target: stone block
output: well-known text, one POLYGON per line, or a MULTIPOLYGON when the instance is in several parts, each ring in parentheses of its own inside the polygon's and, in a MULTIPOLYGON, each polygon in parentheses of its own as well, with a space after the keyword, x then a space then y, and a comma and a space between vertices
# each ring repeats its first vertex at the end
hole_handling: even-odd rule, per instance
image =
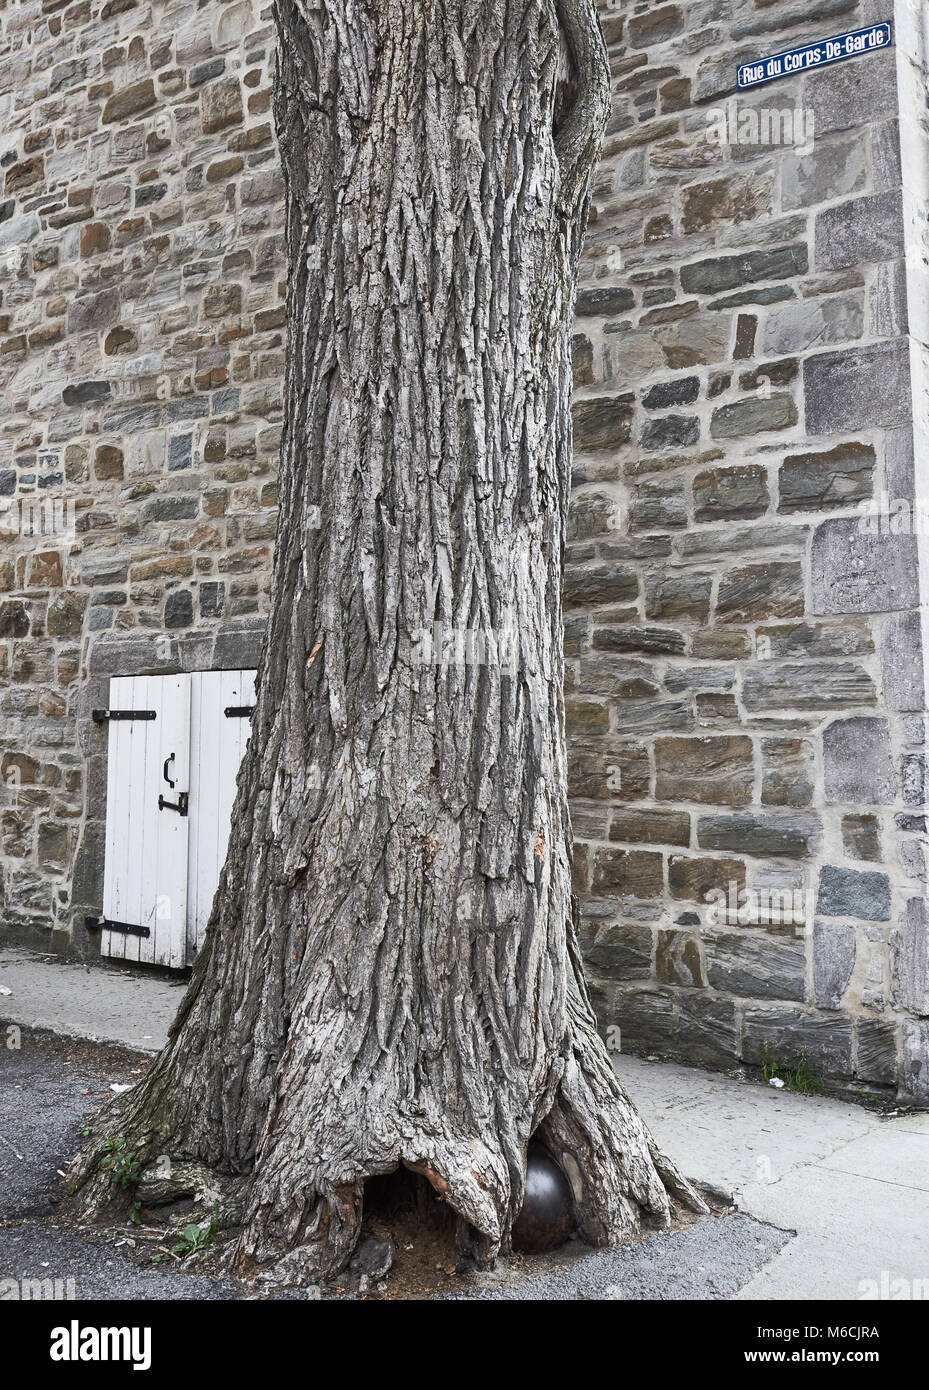
POLYGON ((593 648, 615 652, 638 652, 652 654, 679 654, 684 651, 685 639, 681 632, 666 627, 630 625, 622 626, 594 628, 593 648))
POLYGON ((584 951, 584 958, 590 969, 598 975, 617 980, 646 979, 650 977, 652 968, 652 930, 647 924, 632 922, 614 922, 600 926, 584 951))
POLYGON ((738 1055, 739 1037, 735 1006, 731 1000, 709 997, 698 991, 689 990, 678 995, 678 1015, 674 1038, 676 1047, 690 1063, 727 1068, 738 1055))
POLYGON ((593 286, 580 288, 577 293, 576 312, 577 317, 599 317, 612 318, 618 316, 635 307, 635 294, 630 288, 623 286, 593 286))
POLYGON ((95 292, 90 292, 70 299, 66 313, 66 322, 68 334, 74 334, 98 330, 113 323, 118 319, 120 304, 118 289, 108 288, 95 292))
POLYGON ((868 295, 868 323, 870 335, 874 337, 893 338, 907 333, 909 324, 909 309, 907 300, 906 261, 902 259, 883 262, 874 267, 868 295))
POLYGON ((882 718, 855 717, 834 721, 823 730, 824 781, 826 800, 833 803, 890 804, 895 798, 895 785, 888 720, 882 718))
POLYGON ((848 139, 817 144, 808 154, 787 154, 781 162, 781 206, 784 211, 810 207, 859 191, 867 184, 868 174, 867 147, 863 135, 848 139))
POLYGON ((804 358, 803 378, 806 428, 809 435, 836 434, 901 426, 909 421, 911 412, 910 377, 907 339, 895 340, 818 354, 804 358))
POLYGON ((791 354, 800 352, 812 347, 849 342, 861 338, 864 328, 864 305, 860 294, 832 295, 819 299, 808 299, 783 305, 768 312, 764 335, 764 351, 768 354, 791 354))
POLYGON ((650 777, 648 754, 644 746, 633 744, 610 748, 586 746, 575 739, 568 748, 569 796, 601 801, 639 801, 648 794, 650 777))
POLYGON ((257 669, 260 665, 260 655, 266 628, 266 621, 250 619, 237 624, 229 624, 220 629, 216 636, 214 650, 213 669, 257 669))
POLYGON ((697 844, 704 849, 730 851, 752 855, 798 858, 807 857, 817 852, 821 844, 822 830, 819 818, 811 814, 790 814, 775 812, 752 812, 747 811, 726 815, 711 815, 700 817, 697 826, 697 844))
POLYGON ((565 714, 566 730, 569 738, 607 732, 610 724, 608 708, 600 702, 591 700, 569 700, 565 701, 565 714))
MULTIPOLYGON (((660 690, 653 667, 645 661, 614 656, 608 653, 592 652, 580 658, 577 687, 589 694, 622 700, 644 699, 656 696, 660 690)), ((573 688, 569 674, 569 688, 573 688)))
POLYGON ((9 601, 0 603, 0 639, 23 638, 29 633, 30 627, 28 611, 26 605, 19 601, 9 601))
POLYGON ((718 893, 725 894, 727 901, 732 889, 736 895, 745 887, 746 877, 745 865, 742 860, 723 857, 671 855, 668 862, 668 883, 670 895, 674 900, 705 904, 718 903, 718 893))
POLYGON ((39 234, 41 230, 41 225, 37 216, 33 211, 10 219, 0 224, 0 250, 6 250, 13 247, 24 246, 32 242, 39 234))
POLYGON ((651 410, 665 409, 692 404, 698 398, 700 386, 699 377, 690 376, 652 385, 643 393, 642 403, 645 408, 651 410))
POLYGON ((44 821, 39 824, 37 840, 37 853, 38 865, 43 872, 58 877, 69 871, 71 867, 71 835, 68 826, 50 821, 44 821))
POLYGON ((664 801, 689 801, 713 804, 744 805, 750 801, 754 782, 753 746, 750 737, 739 735, 696 738, 670 737, 655 739, 656 797, 664 801))
POLYGON ((691 575, 680 575, 661 573, 647 576, 646 585, 646 597, 645 612, 647 618, 668 621, 688 620, 704 624, 709 616, 712 585, 712 576, 699 574, 691 575))
POLYGON ((840 1008, 843 995, 851 979, 856 957, 856 935, 854 927, 841 924, 816 920, 813 925, 812 941, 814 1001, 819 1008, 834 1010, 840 1008))
POLYGON ((200 504, 200 499, 196 496, 171 495, 152 498, 142 506, 140 515, 142 524, 147 525, 154 523, 190 520, 198 516, 200 504))
POLYGON ((775 174, 757 170, 750 175, 732 174, 685 186, 681 192, 682 211, 681 228, 684 235, 689 236, 717 226, 750 222, 773 212, 775 174))
POLYGON ((720 579, 716 607, 716 618, 718 623, 750 623, 776 618, 786 618, 802 616, 805 605, 802 563, 794 561, 774 561, 764 564, 751 564, 725 572, 720 579))
POLYGON ((651 898, 660 896, 663 886, 663 856, 659 853, 637 850, 601 849, 595 853, 593 867, 593 890, 597 894, 613 897, 651 898))
POLYGON ((712 314, 684 313, 666 323, 659 324, 652 329, 652 337, 660 346, 664 367, 674 370, 684 370, 700 365, 726 361, 730 354, 729 329, 726 320, 712 314))
POLYGON ((872 921, 885 921, 890 919, 890 881, 887 874, 874 871, 861 871, 825 864, 820 870, 817 912, 825 916, 848 917, 872 921))
POLYGON ((58 637, 79 637, 82 631, 84 614, 87 606, 87 597, 70 591, 54 595, 50 600, 47 612, 47 631, 49 636, 58 637))
POLYGON ((876 456, 873 445, 851 441, 827 451, 796 454, 785 457, 779 472, 779 513, 844 507, 871 497, 876 456))
POLYGON ((704 933, 709 985, 721 992, 741 998, 803 1001, 805 997, 806 967, 805 941, 783 936, 774 936, 768 933, 753 934, 731 933, 704 933))
POLYGON ((165 603, 164 618, 165 629, 169 631, 189 627, 193 621, 193 598, 190 590, 178 590, 168 595, 165 603))
POLYGON ((201 104, 202 127, 204 134, 215 134, 241 124, 244 116, 240 83, 233 77, 209 84, 202 89, 201 104))
POLYGON ((102 818, 98 820, 88 820, 85 824, 79 847, 75 857, 71 885, 71 900, 73 905, 99 911, 102 907, 106 834, 105 822, 102 818))
POLYGON ((777 392, 767 396, 750 397, 721 406, 714 412, 711 420, 710 433, 713 439, 741 438, 790 428, 796 424, 798 419, 797 408, 793 398, 789 393, 777 392))
POLYGON ((629 529, 632 533, 660 529, 680 529, 687 525, 687 501, 683 483, 672 479, 640 484, 633 491, 629 514, 629 529))
POLYGON ((573 493, 570 503, 567 532, 568 541, 590 539, 596 537, 608 537, 615 534, 620 521, 620 506, 615 496, 599 491, 582 491, 573 493))
POLYGON ((651 9, 645 13, 629 17, 627 33, 629 43, 632 48, 642 48, 661 43, 681 33, 685 26, 684 13, 678 5, 666 5, 651 9))
POLYGON ((784 246, 703 260, 684 265, 680 272, 682 289, 687 293, 714 295, 754 282, 786 279, 805 274, 808 268, 807 245, 803 242, 795 242, 784 246))
POLYGON ((611 841, 623 843, 645 843, 669 845, 688 845, 690 837, 690 817, 687 812, 663 808, 635 809, 614 809, 611 815, 609 837, 611 841))
POLYGON ((585 399, 575 402, 572 414, 575 447, 581 451, 593 451, 617 448, 630 441, 635 398, 630 392, 620 396, 585 399))
POLYGON ((105 103, 101 119, 104 125, 124 120, 150 110, 157 102, 153 81, 149 76, 116 92, 105 103))
POLYGON ((718 467, 698 473, 693 481, 694 519, 698 522, 721 520, 745 520, 763 515, 770 503, 766 469, 760 465, 743 465, 734 467, 718 467))
POLYGON ((921 1101, 929 1099, 929 1022, 924 1020, 904 1019, 902 1026, 902 1090, 905 1095, 921 1101))
POLYGON ((601 1024, 619 1026, 623 1050, 634 1051, 638 1050, 665 1049, 670 1045, 674 1028, 672 1000, 670 994, 648 989, 626 989, 615 992, 614 1000, 615 1015, 607 1019, 601 1018, 601 1024))
POLYGON ((769 737, 762 740, 762 803, 767 806, 807 807, 812 803, 814 790, 814 770, 811 746, 804 739, 785 737, 769 737))
POLYGON ((566 607, 589 607, 617 603, 635 602, 638 598, 639 586, 638 576, 633 569, 600 563, 581 567, 569 566, 566 571, 564 583, 564 602, 566 607))
POLYGON ((696 443, 700 434, 700 427, 698 417, 666 414, 645 421, 641 436, 641 445, 645 450, 654 451, 686 448, 696 443))
POLYGON ((703 961, 700 941, 698 937, 686 931, 662 929, 657 934, 655 977, 662 983, 692 988, 705 986, 707 982, 703 961))
POLYGON ((895 50, 869 55, 865 61, 854 60, 840 63, 808 74, 803 81, 803 103, 812 110, 817 138, 897 116, 896 97, 897 87, 894 66, 895 50))
POLYGON ((813 1073, 830 1078, 849 1077, 852 1071, 852 1023, 849 1019, 819 1016, 797 1010, 777 1009, 749 1010, 744 1015, 742 1042, 742 1057, 748 1064, 761 1065, 766 1055, 772 1055, 783 1064, 791 1064, 804 1057, 813 1073))
POLYGON ((894 711, 923 711, 926 706, 926 697, 922 655, 923 648, 920 615, 918 610, 890 615, 885 621, 881 651, 883 692, 886 709, 894 711))
POLYGON ((899 1007, 919 1016, 929 1016, 929 912, 925 898, 919 897, 908 900, 891 938, 894 996, 899 1007))
POLYGON ((119 676, 166 672, 176 668, 176 647, 172 646, 166 650, 157 633, 141 636, 125 636, 121 634, 110 638, 101 638, 94 642, 90 650, 90 671, 94 675, 119 676))
POLYGON ((858 267, 876 262, 896 260, 905 254, 903 226, 902 193, 899 188, 849 200, 821 211, 815 218, 815 266, 818 271, 858 267))
POLYGON ((811 551, 811 586, 813 613, 876 613, 914 609, 919 605, 918 536, 914 534, 892 534, 886 530, 870 530, 866 518, 838 517, 825 520, 814 530, 811 551))
POLYGON ((877 817, 867 814, 844 816, 842 820, 842 834, 843 848, 848 858, 867 861, 881 862, 882 855, 879 823, 877 817))
POLYGON ((863 1018, 857 1022, 857 1036, 858 1040, 856 1074, 860 1080, 881 1085, 896 1086, 898 1066, 896 1025, 863 1018))

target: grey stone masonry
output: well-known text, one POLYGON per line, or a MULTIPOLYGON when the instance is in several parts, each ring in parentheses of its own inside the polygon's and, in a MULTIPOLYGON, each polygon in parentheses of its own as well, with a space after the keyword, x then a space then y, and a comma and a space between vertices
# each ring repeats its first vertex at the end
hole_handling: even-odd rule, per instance
POLYGON ((754 0, 654 7, 621 0, 601 6, 613 73, 613 111, 596 186, 576 323, 576 457, 567 591, 583 597, 566 612, 576 882, 589 969, 608 1040, 706 1061, 806 1056, 812 1068, 836 1083, 886 1087, 929 1100, 929 922, 926 909, 925 690, 920 596, 925 590, 925 533, 915 481, 926 471, 919 417, 912 334, 927 314, 913 268, 923 263, 927 176, 926 123, 915 76, 926 67, 905 3, 887 12, 854 0, 777 7, 754 0), (899 47, 738 93, 736 65, 884 18, 896 18, 899 47), (621 429, 593 450, 585 426, 594 401, 600 418, 621 410, 621 429))
POLYGON ((264 624, 276 515, 276 476, 281 424, 285 268, 282 185, 271 110, 275 39, 268 8, 255 0, 200 5, 170 0, 28 0, 0 10, 0 912, 4 932, 87 954, 96 948, 82 924, 102 903, 107 734, 88 718, 92 707, 105 704, 109 676, 253 665, 264 624))
MULTIPOLYGON (((575 323, 575 470, 565 580, 566 708, 581 931, 594 997, 609 1040, 716 1064, 802 1055, 829 1080, 929 1099, 929 923, 926 910, 925 678, 921 597, 929 588, 917 479, 926 475, 927 255, 925 65, 907 1, 896 4, 897 47, 738 94, 737 64, 889 16, 869 0, 815 0, 803 6, 744 0, 659 4, 601 0, 613 78, 613 110, 595 183, 575 323)), ((283 193, 271 112, 275 35, 263 0, 23 0, 0 10, 0 932, 90 957, 83 917, 101 911, 108 737, 90 718, 114 675, 253 666, 263 633, 274 535, 285 343, 283 193)))

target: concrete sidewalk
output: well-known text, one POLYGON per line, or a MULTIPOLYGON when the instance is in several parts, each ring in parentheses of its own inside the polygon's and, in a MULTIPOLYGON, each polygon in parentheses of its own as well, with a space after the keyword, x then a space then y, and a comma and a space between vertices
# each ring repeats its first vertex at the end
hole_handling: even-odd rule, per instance
POLYGON ((144 967, 123 968, 117 965, 86 966, 78 962, 67 962, 24 949, 8 948, 0 950, 0 1021, 93 1041, 117 1043, 139 1051, 154 1053, 161 1049, 186 989, 186 981, 144 972, 144 967))
MULTIPOLYGON (((688 1176, 732 1195, 741 1211, 794 1235, 771 1255, 735 1296, 748 1299, 857 1299, 893 1289, 898 1297, 929 1294, 929 1112, 885 1118, 847 1102, 777 1090, 738 1076, 710 1073, 685 1066, 620 1057, 618 1072, 659 1142, 688 1176)), ((0 1021, 154 1051, 161 1046, 183 994, 184 984, 133 970, 92 968, 54 961, 25 951, 0 951, 0 987, 13 991, 0 997, 0 1021)))
POLYGON ((901 1280, 897 1297, 929 1297, 929 1112, 884 1118, 845 1101, 793 1094, 754 1082, 680 1066, 624 1057, 619 1060, 619 1073, 656 1138, 688 1176, 730 1192, 741 1211, 795 1234, 737 1295, 744 1299, 859 1299, 901 1280))

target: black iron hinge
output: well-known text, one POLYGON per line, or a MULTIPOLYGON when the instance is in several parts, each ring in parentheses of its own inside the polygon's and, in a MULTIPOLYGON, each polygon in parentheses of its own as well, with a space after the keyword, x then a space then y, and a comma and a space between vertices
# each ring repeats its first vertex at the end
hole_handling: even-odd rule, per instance
POLYGON ((251 718, 254 712, 255 706, 233 706, 226 707, 224 713, 226 718, 251 718))
POLYGON ((176 811, 182 816, 186 817, 189 813, 189 793, 178 793, 178 803, 173 803, 165 799, 163 795, 159 795, 158 804, 159 810, 167 809, 176 811))
POLYGON ((143 938, 149 938, 151 934, 149 927, 119 922, 104 918, 97 918, 89 916, 84 919, 85 928, 90 931, 106 930, 122 934, 136 936, 143 938))
POLYGON ((147 721, 152 721, 156 719, 156 710, 112 710, 96 709, 92 711, 93 721, 97 723, 138 720, 147 721))

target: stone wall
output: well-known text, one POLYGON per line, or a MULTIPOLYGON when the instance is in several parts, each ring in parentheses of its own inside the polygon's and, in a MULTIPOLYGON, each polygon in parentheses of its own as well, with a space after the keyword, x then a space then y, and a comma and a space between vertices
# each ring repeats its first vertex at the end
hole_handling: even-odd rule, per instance
POLYGON ((0 10, 0 504, 0 737, 0 898, 6 932, 93 952, 82 923, 101 908, 107 730, 89 720, 90 709, 106 704, 108 675, 252 665, 264 615, 274 532, 283 350, 282 184, 270 110, 275 41, 272 26, 251 0, 204 6, 172 0, 33 0, 0 10))
MULTIPOLYGON (((576 329, 576 476, 567 577, 568 721, 584 944, 604 1024, 627 1045, 718 1063, 801 1052, 828 1077, 929 1095, 929 985, 924 894, 924 674, 920 630, 925 541, 916 533, 863 524, 858 506, 917 497, 912 400, 924 356, 907 324, 917 293, 925 209, 901 171, 900 114, 913 129, 903 152, 915 168, 925 130, 911 63, 897 84, 900 50, 854 60, 734 99, 736 63, 890 15, 849 0, 789 6, 756 0, 695 0, 685 5, 602 4, 614 75, 615 107, 596 188, 576 329), (789 139, 772 144, 769 111, 790 113, 789 139), (744 142, 737 121, 746 108, 760 117, 744 142)), ((33 0, 0 9, 0 500, 12 504, 0 519, 0 887, 4 933, 90 955, 96 946, 82 924, 101 907, 106 734, 89 720, 110 675, 252 665, 264 617, 273 533, 283 347, 281 186, 269 107, 274 37, 260 0, 208 4, 158 0, 33 0)))
MULTIPOLYGON (((915 485, 906 256, 917 263, 926 205, 903 225, 897 63, 911 56, 889 49, 737 95, 736 65, 894 15, 851 0, 791 5, 710 3, 603 6, 615 84, 613 114, 596 191, 576 327, 576 473, 567 611, 577 888, 583 899, 585 946, 603 1023, 620 1028, 623 1045, 718 1063, 805 1054, 813 1070, 835 1079, 929 1095, 929 986, 925 892, 925 691, 920 632, 921 538, 911 521, 915 485)), ((915 83, 906 112, 925 136, 915 83)))

